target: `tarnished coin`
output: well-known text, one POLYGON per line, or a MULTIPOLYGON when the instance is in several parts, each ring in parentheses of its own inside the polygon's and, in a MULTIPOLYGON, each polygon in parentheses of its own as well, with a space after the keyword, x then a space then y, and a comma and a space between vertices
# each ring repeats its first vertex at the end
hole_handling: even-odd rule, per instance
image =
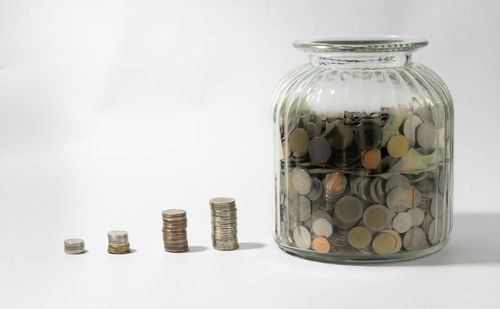
POLYGON ((338 218, 341 221, 348 224, 357 222, 361 219, 363 212, 363 205, 361 201, 357 198, 353 196, 344 196, 339 199, 335 205, 334 212, 334 216, 338 218))
POLYGON ((387 145, 387 150, 389 154, 390 155, 395 158, 400 158, 404 156, 408 151, 409 144, 407 138, 402 135, 398 134, 390 138, 387 145))
POLYGON ((343 150, 347 148, 352 144, 353 138, 353 132, 351 127, 344 124, 343 120, 338 120, 334 121, 335 125, 326 138, 329 144, 334 148, 338 150, 343 150))
POLYGON ((416 115, 411 115, 406 118, 406 119, 403 126, 403 131, 405 136, 408 140, 410 145, 414 147, 416 140, 416 130, 419 125, 423 123, 422 119, 416 115))
POLYGON ((312 248, 316 251, 323 253, 327 253, 330 251, 331 247, 329 242, 327 238, 323 236, 318 236, 317 238, 316 236, 312 242, 312 248))
POLYGON ((356 130, 355 137, 356 145, 361 149, 365 149, 376 148, 380 144, 381 140, 381 131, 380 124, 370 121, 364 121, 362 125, 356 130))
POLYGON ((435 127, 432 123, 428 122, 425 122, 418 126, 416 134, 417 141, 420 146, 427 150, 436 148, 437 135, 437 131, 435 127))
POLYGON ((410 187, 410 182, 407 177, 401 174, 395 174, 390 177, 386 182, 385 189, 385 193, 387 194, 393 189, 397 187, 401 187, 408 188, 410 187))
POLYGON ((320 136, 322 127, 319 125, 315 123, 310 123, 305 126, 305 129, 307 133, 309 138, 312 139, 316 137, 320 136))
POLYGON ((300 157, 306 154, 307 154, 309 145, 309 137, 307 133, 304 129, 300 128, 297 128, 291 133, 289 141, 290 147, 296 157, 300 157))
POLYGON ((381 152, 377 149, 370 149, 363 154, 362 159, 362 165, 367 169, 374 169, 378 167, 381 161, 381 152))
POLYGON ((311 235, 309 231, 306 227, 302 226, 299 226, 294 229, 293 233, 293 237, 296 247, 303 249, 309 249, 311 245, 311 235))
POLYGON ((422 223, 424 219, 424 215, 425 215, 423 210, 417 207, 414 207, 407 211, 407 212, 412 218, 412 227, 418 226, 422 223))
POLYGON ((309 146, 309 157, 312 162, 321 163, 327 162, 331 155, 331 147, 329 143, 322 137, 315 137, 310 141, 309 146))
POLYGON ((410 214, 405 212, 401 212, 401 213, 396 214, 392 221, 392 226, 395 231, 399 233, 404 233, 408 231, 412 226, 412 218, 410 214))
POLYGON ((349 243, 353 248, 360 249, 367 247, 371 243, 372 239, 372 234, 370 230, 363 226, 359 226, 352 228, 349 232, 347 238, 349 243))
POLYGON ((406 250, 411 251, 416 251, 424 249, 428 247, 428 242, 427 244, 426 236, 424 232, 421 228, 417 227, 413 227, 404 235, 403 240, 403 245, 406 250))
POLYGON ((390 254, 394 251, 397 246, 397 239, 392 234, 385 232, 380 232, 374 238, 372 243, 372 247, 375 252, 376 253, 380 255, 385 255, 390 254))
POLYGON ((397 213, 404 211, 407 209, 412 207, 412 200, 410 194, 409 188, 399 187, 395 187, 397 188, 392 189, 387 196, 386 201, 388 207, 392 210, 397 213))
POLYGON ((312 231, 315 235, 329 237, 332 235, 333 231, 333 227, 329 220, 325 218, 318 218, 312 222, 312 231))
POLYGON ((364 226, 371 230, 371 231, 376 232, 383 230, 389 227, 394 216, 394 212, 382 205, 374 205, 369 207, 364 211, 363 216, 363 222, 364 226))
POLYGON ((306 195, 310 192, 312 184, 312 181, 310 175, 303 169, 295 168, 292 172, 291 178, 292 184, 296 192, 301 195, 306 195))

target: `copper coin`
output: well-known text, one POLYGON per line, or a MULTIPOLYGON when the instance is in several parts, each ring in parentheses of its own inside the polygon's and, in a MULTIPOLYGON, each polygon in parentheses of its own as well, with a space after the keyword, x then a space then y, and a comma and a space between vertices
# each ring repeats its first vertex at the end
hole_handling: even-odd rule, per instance
POLYGON ((312 248, 317 251, 323 253, 327 253, 329 252, 331 247, 329 242, 327 238, 323 236, 317 236, 312 242, 312 248))
POLYGON ((379 150, 375 149, 370 149, 363 154, 362 161, 363 166, 368 169, 374 169, 378 167, 381 161, 381 153, 379 150))

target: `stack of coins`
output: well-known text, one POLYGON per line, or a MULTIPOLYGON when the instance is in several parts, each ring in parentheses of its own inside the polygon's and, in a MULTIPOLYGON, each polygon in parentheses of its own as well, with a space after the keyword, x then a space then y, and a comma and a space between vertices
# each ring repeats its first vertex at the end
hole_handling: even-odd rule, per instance
POLYGON ((187 224, 186 211, 179 209, 170 209, 162 212, 163 222, 163 231, 164 249, 168 252, 185 252, 189 249, 188 245, 186 227, 187 229, 187 224))
POLYGON ((230 250, 234 250, 239 248, 237 237, 237 221, 235 200, 231 198, 214 198, 209 201, 211 210, 212 232, 212 241, 213 247, 217 250, 221 250, 225 251, 230 250))
POLYGON ((85 249, 84 240, 80 239, 68 239, 64 241, 64 250, 66 254, 80 254, 85 252, 85 249))
POLYGON ((112 231, 108 233, 108 253, 113 254, 122 254, 129 253, 130 251, 130 245, 128 241, 128 233, 125 231, 112 231))

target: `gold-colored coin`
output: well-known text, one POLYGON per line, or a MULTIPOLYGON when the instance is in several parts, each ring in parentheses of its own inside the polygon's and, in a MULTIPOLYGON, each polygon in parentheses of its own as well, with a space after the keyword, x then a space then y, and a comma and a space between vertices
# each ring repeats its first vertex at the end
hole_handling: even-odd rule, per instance
POLYGON ((129 253, 130 251, 130 245, 128 244, 121 246, 108 246, 108 253, 113 254, 120 254, 129 253))
POLYGON ((364 211, 363 216, 363 224, 372 231, 375 232, 380 231, 386 228, 390 223, 394 214, 393 212, 386 207, 381 205, 374 205, 369 207, 364 211))
POLYGON ((374 169, 378 167, 381 161, 381 152, 377 149, 370 149, 363 154, 362 158, 362 162, 363 166, 367 169, 374 169))
POLYGON ((390 233, 382 232, 375 237, 373 241, 372 246, 374 250, 377 254, 384 255, 392 253, 396 247, 397 243, 397 239, 392 235, 390 233))
POLYGON ((404 156, 408 151, 409 143, 407 138, 402 135, 398 134, 390 138, 387 145, 387 150, 390 155, 395 158, 400 158, 404 156))
POLYGON ((304 129, 300 128, 297 128, 291 133, 290 138, 290 147, 294 154, 298 157, 298 156, 302 156, 308 153, 309 143, 309 137, 307 133, 304 129))
POLYGON ((357 226, 357 227, 352 228, 349 232, 347 237, 349 244, 353 247, 357 249, 365 248, 366 247, 371 243, 372 239, 372 234, 370 230, 365 227, 361 226, 357 226))

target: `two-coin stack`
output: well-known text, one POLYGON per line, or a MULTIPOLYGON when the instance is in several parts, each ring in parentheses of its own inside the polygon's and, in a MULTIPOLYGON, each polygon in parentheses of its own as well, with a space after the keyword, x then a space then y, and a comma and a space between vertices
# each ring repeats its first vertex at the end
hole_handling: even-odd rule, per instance
POLYGON ((128 233, 125 231, 112 231, 108 233, 108 238, 109 242, 108 247, 108 252, 111 254, 122 254, 129 253, 130 251, 130 245, 128 239, 128 233))
POLYGON ((64 241, 64 249, 65 253, 70 254, 79 254, 84 253, 85 249, 84 240, 80 239, 68 239, 64 241))
POLYGON ((211 210, 212 232, 212 241, 213 247, 217 250, 234 250, 239 248, 237 237, 237 220, 235 199, 230 198, 214 198, 209 201, 211 210))
POLYGON ((179 209, 170 209, 162 212, 163 222, 163 233, 164 247, 167 252, 185 252, 189 249, 188 245, 186 227, 187 229, 187 224, 186 211, 179 209))

